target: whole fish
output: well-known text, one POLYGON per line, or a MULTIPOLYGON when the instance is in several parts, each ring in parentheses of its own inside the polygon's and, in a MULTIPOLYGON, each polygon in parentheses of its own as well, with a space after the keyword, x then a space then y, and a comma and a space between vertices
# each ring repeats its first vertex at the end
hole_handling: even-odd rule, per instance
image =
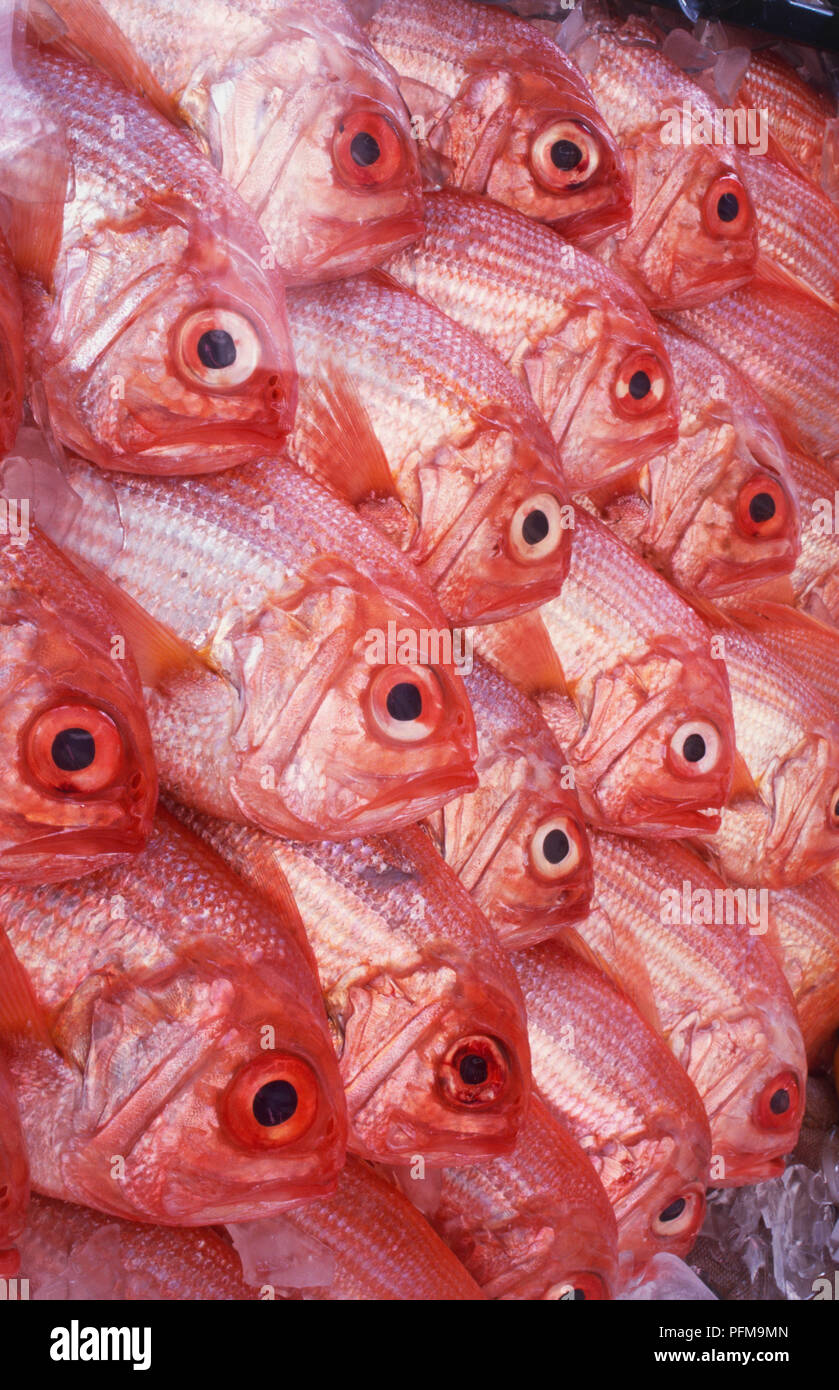
POLYGON ((550 225, 570 237, 592 241, 625 224, 629 215, 629 191, 625 169, 615 141, 576 65, 534 28, 510 14, 465 0, 428 0, 419 8, 408 0, 384 0, 366 28, 376 49, 395 68, 414 126, 440 164, 440 178, 455 187, 484 195, 550 225))
POLYGON ((14 1277, 18 1271, 20 1238, 28 1219, 30 1196, 30 1182, 29 1167, 15 1092, 5 1056, 0 1050, 0 1278, 14 1277))
POLYGON ((426 230, 423 238, 388 262, 387 271, 483 339, 530 391, 560 450, 563 469, 573 492, 584 492, 606 480, 632 471, 676 437, 679 406, 667 354, 650 313, 631 289, 596 258, 559 239, 554 232, 507 208, 473 196, 445 191, 426 197, 426 230))
POLYGON ((146 91, 169 119, 185 124, 225 179, 257 214, 275 264, 288 282, 312 282, 372 267, 421 231, 421 197, 417 147, 394 73, 372 48, 346 5, 334 0, 211 0, 198 13, 166 0, 49 0, 49 8, 62 19, 59 27, 34 4, 41 32, 48 38, 57 36, 122 79, 130 89, 146 91))
POLYGON ((269 459, 227 476, 172 480, 103 475, 80 461, 71 462, 65 478, 33 471, 34 515, 63 489, 68 497, 52 516, 67 548, 110 582, 109 597, 141 666, 161 784, 179 800, 225 818, 250 821, 298 838, 353 835, 422 818, 454 794, 474 786, 474 726, 465 691, 444 651, 423 657, 422 635, 449 636, 442 613, 403 558, 345 504, 283 459, 269 459), (387 635, 394 629, 409 650, 388 650, 387 635))
POLYGON ((681 411, 678 440, 649 460, 641 475, 611 496, 605 488, 599 513, 611 529, 682 591, 714 598, 789 574, 799 554, 801 525, 793 469, 773 418, 745 378, 717 354, 673 328, 661 326, 661 339, 672 365, 681 411))
POLYGON ((477 790, 449 801, 431 820, 432 833, 443 856, 484 914, 506 950, 519 948, 551 937, 587 912, 592 890, 592 868, 585 823, 567 759, 551 733, 536 704, 478 658, 465 682, 478 734, 477 790))
MULTIPOLYGON (((344 1159, 346 1127, 343 1093, 315 973, 277 909, 252 893, 211 851, 169 816, 160 812, 150 844, 133 862, 55 887, 3 886, 0 890, 0 924, 30 981, 43 1017, 40 1031, 12 1041, 9 1054, 35 1190, 121 1217, 167 1225, 198 1225, 263 1217, 332 1190, 344 1159)), ((15 974, 4 970, 0 993, 15 996, 15 974)))
POLYGON ((80 1300, 125 1302, 130 1301, 242 1301, 259 1298, 258 1291, 244 1283, 239 1257, 233 1248, 214 1228, 165 1227, 118 1219, 81 1206, 33 1194, 26 1231, 21 1242, 21 1278, 28 1279, 32 1301, 80 1300))
POLYGON ((839 348, 839 315, 806 295, 784 286, 758 282, 728 295, 724 300, 672 316, 675 325, 717 352, 748 377, 773 414, 790 445, 839 470, 839 387, 834 366, 839 348))
POLYGON ((327 1301, 419 1301, 480 1300, 485 1296, 474 1280, 395 1184, 361 1160, 349 1158, 340 1176, 335 1195, 299 1207, 284 1220, 308 1241, 317 1241, 332 1258, 329 1282, 300 1290, 277 1286, 279 1296, 327 1301))
POLYGON ((511 1150, 528 1101, 529 1061, 524 1010, 514 971, 487 923, 422 830, 411 826, 397 835, 333 844, 303 845, 189 814, 186 821, 254 888, 282 906, 290 888, 314 954, 337 1047, 349 1115, 349 1148, 364 1157, 396 1165, 411 1163, 417 1155, 433 1166, 468 1163, 511 1150))
POLYGON ((759 242, 759 274, 812 296, 834 310, 839 310, 839 207, 809 178, 789 170, 768 156, 741 160, 741 173, 756 213, 759 242))
POLYGON ((264 237, 250 211, 191 143, 145 103, 100 74, 59 55, 31 53, 22 71, 33 100, 53 112, 67 133, 70 190, 60 187, 53 202, 25 203, 13 196, 9 237, 18 268, 26 277, 26 348, 28 383, 36 415, 63 443, 105 467, 160 475, 225 469, 256 457, 290 429, 294 416, 296 384, 280 277, 262 268, 264 237))
POLYGON ((834 709, 839 701, 839 634, 835 627, 781 603, 747 594, 727 600, 723 610, 727 616, 759 638, 761 646, 769 649, 781 662, 790 667, 834 709))
POLYGON ((767 888, 778 888, 798 884, 839 858, 839 726, 830 703, 790 665, 761 640, 734 623, 732 615, 720 628, 731 694, 737 749, 745 774, 722 813, 719 829, 702 841, 729 882, 767 888))
POLYGON ((151 830, 157 794, 157 777, 139 675, 124 638, 114 642, 115 622, 105 598, 50 540, 30 525, 24 499, 4 499, 7 518, 17 517, 18 532, 0 547, 0 753, 5 771, 0 798, 0 881, 45 883, 73 877, 128 859, 142 848, 151 830))
POLYGON ((827 138, 827 123, 836 116, 835 104, 808 82, 776 51, 766 48, 753 50, 737 95, 740 106, 767 112, 772 152, 776 157, 786 155, 793 168, 799 167, 818 182, 827 171, 824 166, 829 153, 827 138))
POLYGON ((476 1168, 444 1170, 438 1200, 428 1218, 489 1298, 504 1300, 603 1300, 613 1297, 617 1272, 617 1230, 614 1212, 604 1189, 586 1155, 564 1127, 556 1121, 536 1093, 513 1153, 476 1168))
POLYGON ((756 894, 735 893, 690 850, 672 842, 639 842, 600 833, 591 835, 596 887, 591 914, 575 928, 581 939, 659 1032, 696 1087, 709 1117, 712 1145, 711 1182, 720 1187, 749 1184, 783 1172, 783 1155, 794 1149, 804 1110, 806 1058, 790 989, 768 946, 770 928, 783 916, 774 896, 760 913, 756 894))
POLYGON ((577 41, 570 49, 618 143, 629 174, 633 211, 629 226, 600 244, 596 253, 629 282, 650 306, 659 309, 708 303, 750 279, 755 269, 757 242, 754 209, 740 175, 736 148, 722 139, 713 143, 698 141, 681 127, 686 103, 695 123, 704 120, 713 140, 714 104, 704 91, 658 50, 657 35, 648 23, 632 16, 622 25, 599 16, 576 29, 577 41))
POLYGON ((814 877, 795 888, 776 890, 771 896, 776 929, 772 942, 793 994, 810 1067, 814 1069, 830 1058, 839 1021, 839 892, 834 868, 824 875, 814 877))
POLYGON ((15 266, 5 237, 0 233, 0 457, 6 454, 12 445, 21 422, 24 390, 24 372, 22 299, 15 266))
POLYGON ((561 595, 534 613, 477 632, 476 651, 502 673, 534 695, 551 730, 566 753, 586 820, 594 825, 628 834, 680 836, 689 830, 710 832, 720 825, 720 810, 730 793, 735 759, 734 730, 725 665, 715 658, 711 630, 678 593, 594 518, 577 508, 572 564, 561 595))
POLYGON ((690 1249, 702 1223, 711 1148, 708 1118, 694 1086, 664 1043, 626 997, 604 974, 561 941, 552 941, 516 954, 513 958, 525 996, 532 1052, 534 1081, 549 1108, 588 1154, 615 1210, 622 1263, 640 1264, 663 1250, 682 1256, 690 1249))
POLYGON ((304 467, 311 458, 318 474, 355 502, 378 498, 369 508, 384 527, 393 526, 404 551, 419 568, 453 623, 486 623, 509 617, 558 593, 568 568, 571 542, 567 491, 554 443, 530 395, 475 335, 460 327, 420 297, 377 274, 294 293, 289 298, 294 348, 301 379, 301 398, 291 451, 304 467), (401 520, 394 523, 387 506, 397 505, 401 520))

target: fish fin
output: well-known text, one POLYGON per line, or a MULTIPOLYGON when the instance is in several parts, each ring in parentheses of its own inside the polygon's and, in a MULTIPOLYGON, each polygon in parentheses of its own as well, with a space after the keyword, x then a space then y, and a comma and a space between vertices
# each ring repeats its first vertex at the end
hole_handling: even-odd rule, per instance
POLYGON ((679 594, 711 628, 717 630, 735 627, 735 622, 728 612, 722 610, 708 599, 700 595, 681 593, 679 594))
MULTIPOLYGON (((749 589, 747 594, 737 594, 723 600, 721 606, 727 612, 740 612, 747 602, 750 606, 754 601, 761 603, 766 602, 793 608, 795 607, 797 597, 791 579, 787 576, 781 576, 761 583, 749 589)), ((738 617, 737 622, 743 621, 738 617)))
POLYGON ((182 125, 183 121, 177 101, 167 94, 116 23, 97 0, 28 0, 26 7, 28 22, 38 38, 87 64, 93 63, 131 92, 145 97, 173 124, 182 125))
POLYGON ((839 644, 839 633, 818 619, 795 608, 768 598, 761 592, 757 598, 750 593, 742 595, 738 604, 732 600, 726 609, 739 625, 756 634, 769 630, 803 633, 809 631, 823 635, 839 644))
POLYGON ((419 823, 419 828, 426 834, 441 856, 445 858, 445 814, 443 808, 436 810, 419 823))
POLYGON ((513 683, 526 693, 532 695, 551 692, 566 696, 572 694, 563 669, 544 622, 537 611, 533 610, 492 625, 483 633, 479 633, 480 654, 513 683))
POLYGON ((313 447, 314 462, 319 474, 325 477, 340 494, 355 504, 372 497, 398 497, 386 455, 372 427, 369 417, 352 380, 342 368, 329 366, 329 379, 324 373, 300 383, 301 405, 309 417, 315 436, 313 447))
POLYGON ((52 1042, 44 1011, 38 1000, 28 974, 17 956, 5 931, 0 926, 0 1037, 11 1038, 29 1037, 52 1047, 52 1042))
POLYGON ((752 799, 759 795, 759 791, 742 753, 735 751, 732 782, 729 794, 729 801, 740 797, 752 799))
POLYGON ((412 290, 398 280, 382 266, 371 269, 364 274, 364 280, 384 288, 398 291, 403 295, 415 296, 416 292, 412 290))
POLYGON ((834 311, 839 307, 837 299, 821 293, 811 284, 797 276, 793 272, 764 253, 759 253, 756 262, 754 280, 756 284, 761 283, 793 290, 799 294, 803 294, 834 311))

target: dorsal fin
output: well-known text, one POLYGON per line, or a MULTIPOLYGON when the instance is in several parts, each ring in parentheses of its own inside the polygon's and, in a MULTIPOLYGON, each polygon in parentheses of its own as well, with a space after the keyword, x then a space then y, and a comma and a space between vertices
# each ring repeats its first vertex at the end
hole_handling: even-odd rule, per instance
POLYGON ((560 661, 543 620, 537 611, 533 610, 478 631, 475 635, 479 654, 528 695, 551 693, 566 695, 571 693, 560 661))

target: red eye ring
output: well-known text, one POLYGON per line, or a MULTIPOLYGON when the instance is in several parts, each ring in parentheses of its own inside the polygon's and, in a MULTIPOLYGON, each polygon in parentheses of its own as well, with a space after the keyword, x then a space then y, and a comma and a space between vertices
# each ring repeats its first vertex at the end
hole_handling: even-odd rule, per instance
POLYGON ((706 193, 703 205, 703 217, 707 228, 711 235, 724 239, 740 239, 751 229, 753 218, 752 205, 745 187, 737 175, 727 174, 714 180, 706 193))
POLYGON ((787 493, 778 480, 764 473, 757 475, 746 482, 740 490, 736 504, 736 521, 739 529, 747 536, 770 539, 784 530, 789 517, 790 503, 787 493))
POLYGON ((537 132, 531 144, 530 161, 534 177, 550 193, 575 192, 589 182, 601 164, 601 144, 597 135, 576 119, 560 118, 553 120, 537 132))
POLYGON ((509 1073, 506 1052, 500 1042, 486 1035, 473 1035, 459 1040, 450 1047, 438 1070, 438 1080, 444 1095, 451 1103, 472 1108, 485 1108, 498 1102, 506 1089, 509 1073))
POLYGON ((544 1296, 544 1301, 603 1301, 609 1297, 603 1280, 596 1274, 589 1272, 574 1272, 569 1274, 559 1283, 554 1285, 544 1296))
POLYGON ((333 160, 342 180, 352 188, 375 189, 390 183, 405 165, 405 154, 401 137, 389 120, 381 113, 367 109, 352 111, 338 122, 333 143, 333 160))
POLYGON ((271 1052, 242 1066, 230 1082, 220 1101, 220 1118, 226 1133, 244 1148, 277 1150, 298 1140, 312 1127, 319 1105, 319 1084, 312 1067, 301 1058, 278 1052, 271 1052))
POLYGON ((832 829, 839 829, 839 787, 836 787, 830 797, 830 804, 828 814, 828 820, 832 829))
POLYGON ((627 357, 621 364, 613 389, 614 398, 621 412, 630 419, 644 416, 661 407, 667 394, 668 384, 668 375, 660 359, 650 350, 638 349, 627 357))
POLYGON ((785 1071, 766 1083, 756 1101, 756 1121, 762 1128, 772 1131, 790 1129, 795 1126, 800 1106, 801 1092, 798 1077, 791 1071, 785 1071))
POLYGON ((113 783, 124 766, 125 750, 122 736, 113 718, 94 706, 68 703, 46 709, 36 715, 24 736, 24 748, 27 765, 37 781, 48 788, 67 793, 87 794, 101 792, 113 783))

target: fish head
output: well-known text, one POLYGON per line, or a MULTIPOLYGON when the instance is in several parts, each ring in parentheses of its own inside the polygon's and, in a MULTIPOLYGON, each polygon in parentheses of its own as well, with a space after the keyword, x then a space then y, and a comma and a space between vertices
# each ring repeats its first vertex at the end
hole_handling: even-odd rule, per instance
MULTIPOLYGON (((140 684, 129 653, 113 659, 110 620, 93 601, 87 608, 78 594, 65 608, 58 589, 50 597, 31 591, 22 573, 6 567, 0 624, 0 751, 6 771, 0 803, 0 878, 20 882, 52 882, 79 876, 140 851, 150 833, 157 792, 157 777, 140 684)), ((21 563, 10 546, 10 568, 21 563)))
POLYGON ((42 306, 37 309, 37 347, 50 425, 63 442, 102 466, 147 473, 169 474, 213 471, 254 460, 292 427, 296 402, 296 382, 281 281, 261 268, 258 250, 224 221, 200 223, 193 209, 175 202, 173 207, 150 212, 149 221, 130 229, 119 227, 102 230, 95 246, 69 253, 63 264, 63 289, 56 301, 61 315, 42 306))
POLYGON ((548 223, 565 236, 595 241, 626 224, 630 213, 629 186, 621 154, 576 71, 572 79, 529 63, 526 53, 498 62, 498 58, 473 60, 473 72, 428 138, 433 149, 453 167, 453 181, 465 191, 479 193, 511 207, 536 220, 548 223))
POLYGON ((629 230, 616 241, 612 262, 651 307, 659 309, 696 306, 721 297, 753 277, 757 254, 757 234, 754 207, 738 171, 734 156, 724 149, 706 145, 670 146, 662 143, 660 129, 643 133, 623 151, 633 188, 633 215, 629 230))
POLYGON ((651 1123, 649 1132, 628 1151, 620 1141, 609 1140, 598 1155, 594 1165, 613 1203, 618 1224, 619 1247, 623 1258, 640 1267, 656 1254, 666 1252, 684 1258, 692 1248, 704 1220, 709 1151, 708 1120, 695 1092, 693 1102, 677 1120, 662 1111, 651 1123))
POLYGON ((310 283, 369 270, 421 235, 423 225, 418 146, 392 71, 363 38, 335 32, 301 10, 284 19, 284 42, 274 42, 248 60, 249 72, 222 81, 208 93, 209 140, 225 177, 259 215, 260 222, 287 283, 310 283))
POLYGON ((332 1191, 345 1158, 346 1108, 326 1023, 296 999, 281 962, 266 956, 252 966, 209 941, 143 977, 100 973, 86 976, 58 1013, 52 1032, 60 1051, 78 1077, 76 1099, 65 1122, 72 1134, 56 1133, 63 1150, 63 1174, 77 1199, 125 1217, 175 1226, 255 1219, 332 1191))

